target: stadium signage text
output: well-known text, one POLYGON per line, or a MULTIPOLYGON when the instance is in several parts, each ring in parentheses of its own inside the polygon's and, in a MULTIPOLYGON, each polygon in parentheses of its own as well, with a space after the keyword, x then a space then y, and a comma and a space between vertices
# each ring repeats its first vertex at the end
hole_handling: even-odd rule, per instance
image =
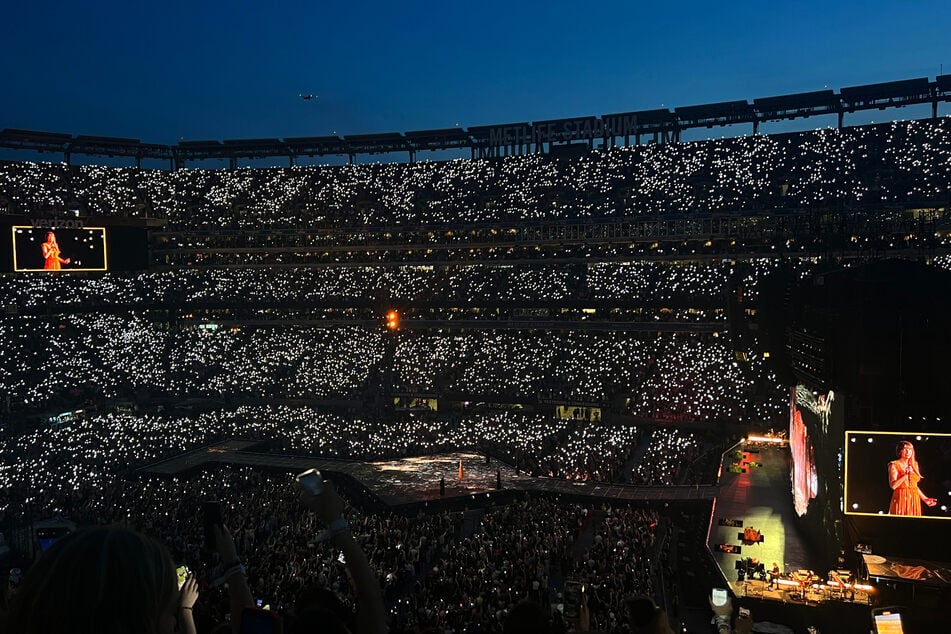
POLYGON ((59 228, 72 228, 77 229, 85 227, 83 221, 78 219, 32 219, 31 224, 33 228, 50 228, 54 229, 59 228))
POLYGON ((529 125, 503 126, 488 129, 489 145, 495 147, 544 143, 602 139, 633 135, 637 133, 637 115, 631 114, 594 119, 589 117, 537 123, 529 125))

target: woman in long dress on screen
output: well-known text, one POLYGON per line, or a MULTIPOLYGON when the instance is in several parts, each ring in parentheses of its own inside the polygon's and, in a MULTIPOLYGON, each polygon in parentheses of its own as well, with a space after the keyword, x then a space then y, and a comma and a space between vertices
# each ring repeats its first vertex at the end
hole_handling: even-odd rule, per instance
POLYGON ((60 258, 60 249, 56 240, 55 234, 49 231, 45 241, 41 246, 43 256, 45 259, 44 270, 60 270, 62 264, 69 264, 70 258, 60 258))
POLYGON ((889 508, 889 514, 905 516, 921 516, 921 502, 930 507, 936 505, 937 500, 926 496, 918 487, 918 483, 922 478, 912 443, 907 441, 900 441, 896 447, 897 460, 891 461, 888 466, 889 484, 893 492, 889 508))

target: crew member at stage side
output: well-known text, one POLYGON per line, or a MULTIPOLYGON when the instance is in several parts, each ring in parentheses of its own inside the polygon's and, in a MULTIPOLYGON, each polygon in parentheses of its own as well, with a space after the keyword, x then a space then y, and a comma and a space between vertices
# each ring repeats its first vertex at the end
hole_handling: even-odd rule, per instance
POLYGON ((769 580, 768 589, 772 590, 776 584, 781 575, 779 567, 777 562, 773 562, 772 567, 769 573, 769 580))
POLYGON ((917 485, 922 477, 915 453, 914 447, 910 441, 900 441, 896 447, 896 454, 898 458, 888 464, 889 485, 893 492, 889 508, 889 514, 904 516, 921 516, 921 502, 932 508, 937 502, 936 498, 927 497, 917 485))

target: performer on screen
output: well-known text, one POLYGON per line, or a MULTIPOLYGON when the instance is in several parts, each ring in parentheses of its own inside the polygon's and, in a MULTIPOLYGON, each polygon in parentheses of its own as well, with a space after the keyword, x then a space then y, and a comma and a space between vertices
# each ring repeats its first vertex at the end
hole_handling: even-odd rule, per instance
POLYGON ((45 243, 41 245, 42 252, 45 259, 44 270, 60 270, 62 264, 70 264, 70 258, 60 258, 60 250, 54 232, 48 232, 45 243))
POLYGON ((889 484, 893 491, 888 514, 906 516, 921 516, 921 502, 931 507, 936 505, 937 499, 928 497, 919 489, 918 484, 922 478, 912 442, 907 441, 900 441, 896 447, 897 460, 891 461, 888 466, 889 484))

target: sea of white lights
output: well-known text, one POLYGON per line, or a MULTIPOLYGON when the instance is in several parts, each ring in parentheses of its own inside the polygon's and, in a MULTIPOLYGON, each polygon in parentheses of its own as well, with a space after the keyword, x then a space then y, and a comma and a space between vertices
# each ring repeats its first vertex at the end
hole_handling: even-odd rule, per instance
POLYGON ((651 145, 597 151, 573 161, 561 161, 539 154, 506 157, 500 160, 458 160, 440 163, 386 164, 227 170, 182 169, 175 172, 87 166, 74 168, 26 163, 0 164, 0 192, 12 209, 36 210, 82 208, 84 215, 123 215, 167 217, 172 227, 288 227, 328 225, 374 226, 648 215, 691 212, 807 207, 852 202, 887 204, 947 197, 951 189, 951 119, 912 121, 837 130, 831 129, 775 136, 752 136, 681 144, 651 145))

